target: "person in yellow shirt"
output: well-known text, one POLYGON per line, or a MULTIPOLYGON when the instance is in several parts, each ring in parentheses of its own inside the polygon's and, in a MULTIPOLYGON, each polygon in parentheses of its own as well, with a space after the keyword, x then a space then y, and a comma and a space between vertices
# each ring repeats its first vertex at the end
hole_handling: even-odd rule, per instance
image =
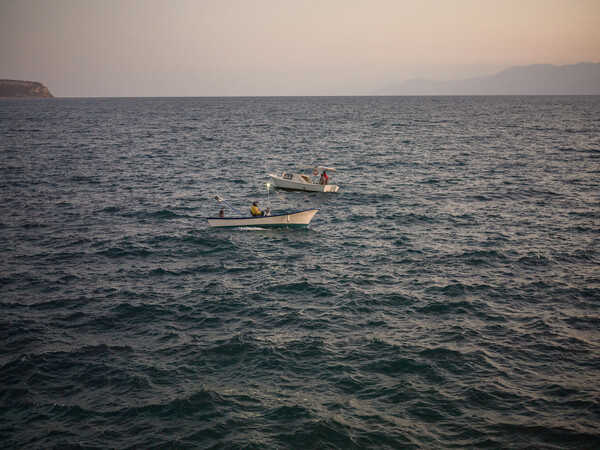
POLYGON ((255 201, 252 203, 251 212, 252 216, 257 217, 264 216, 266 212, 259 210, 257 201, 255 201))

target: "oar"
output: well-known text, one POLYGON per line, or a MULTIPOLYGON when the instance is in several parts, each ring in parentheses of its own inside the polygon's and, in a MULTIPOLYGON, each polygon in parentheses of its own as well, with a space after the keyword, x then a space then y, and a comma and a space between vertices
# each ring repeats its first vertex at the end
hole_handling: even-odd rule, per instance
POLYGON ((220 197, 217 195, 216 197, 215 195, 215 200, 216 200, 225 204, 226 205, 235 212, 240 215, 243 215, 239 211, 232 206, 230 205, 226 202, 220 197))

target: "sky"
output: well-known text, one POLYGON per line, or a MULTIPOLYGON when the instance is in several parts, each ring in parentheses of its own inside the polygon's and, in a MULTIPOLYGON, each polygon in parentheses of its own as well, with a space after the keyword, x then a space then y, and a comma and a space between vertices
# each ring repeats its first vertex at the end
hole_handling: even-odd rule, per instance
POLYGON ((0 78, 43 82, 55 96, 64 97, 353 95, 367 95, 385 86, 419 77, 442 80, 491 75, 510 66, 543 63, 561 65, 583 62, 600 62, 600 0, 0 0, 0 78))

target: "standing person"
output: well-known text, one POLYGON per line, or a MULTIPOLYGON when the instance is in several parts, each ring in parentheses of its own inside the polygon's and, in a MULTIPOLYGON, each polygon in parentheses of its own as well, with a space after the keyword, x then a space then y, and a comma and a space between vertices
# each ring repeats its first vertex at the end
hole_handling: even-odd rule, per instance
POLYGON ((329 180, 329 178, 326 173, 327 172, 323 171, 320 179, 319 184, 322 184, 327 185, 329 180))
POLYGON ((251 211, 252 216, 257 217, 264 216, 265 212, 258 209, 258 201, 254 201, 252 204, 251 211))

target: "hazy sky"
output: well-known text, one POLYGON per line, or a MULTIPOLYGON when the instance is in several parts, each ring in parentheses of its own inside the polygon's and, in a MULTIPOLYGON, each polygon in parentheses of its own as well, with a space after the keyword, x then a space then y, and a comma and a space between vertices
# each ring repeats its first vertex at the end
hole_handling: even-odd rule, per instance
POLYGON ((441 80, 492 74, 509 66, 545 63, 561 65, 582 62, 600 62, 600 0, 210 0, 0 0, 0 78, 21 79, 44 82, 55 96, 208 96, 231 95, 327 95, 368 94, 386 85, 421 76, 441 80))

